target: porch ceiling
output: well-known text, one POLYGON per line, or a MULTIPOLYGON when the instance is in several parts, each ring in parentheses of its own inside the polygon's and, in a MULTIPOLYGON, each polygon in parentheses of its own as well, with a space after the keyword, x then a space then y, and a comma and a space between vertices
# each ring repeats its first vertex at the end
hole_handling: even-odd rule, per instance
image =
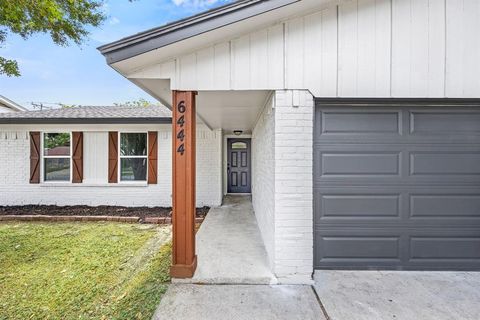
MULTIPOLYGON (((241 130, 245 133, 250 133, 254 126, 260 112, 270 96, 271 90, 235 90, 230 91, 199 91, 196 105, 198 118, 212 129, 223 129, 226 133, 230 133, 234 130, 241 130)), ((172 93, 170 87, 170 80, 150 79, 134 79, 133 82, 168 107, 171 108, 172 93)))
POLYGON ((226 133, 230 133, 235 130, 241 130, 245 133, 251 133, 255 124, 260 111, 267 101, 270 91, 200 91, 197 97, 197 113, 202 120, 212 129, 223 129, 226 133))

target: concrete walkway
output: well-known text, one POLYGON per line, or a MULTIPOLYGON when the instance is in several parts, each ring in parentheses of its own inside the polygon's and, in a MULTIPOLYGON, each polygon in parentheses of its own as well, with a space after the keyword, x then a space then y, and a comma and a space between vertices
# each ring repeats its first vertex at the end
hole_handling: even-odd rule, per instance
POLYGON ((315 271, 315 288, 328 316, 333 320, 383 320, 387 319, 404 320, 420 319, 425 320, 476 320, 480 319, 480 272, 444 272, 382 271, 315 271))
POLYGON ((197 269, 191 281, 192 283, 213 284, 275 284, 276 280, 268 265, 266 252, 253 211, 250 196, 226 196, 221 207, 211 209, 196 235, 196 248, 198 260, 197 269))
POLYGON ((227 196, 222 207, 211 209, 196 236, 198 263, 196 272, 191 280, 173 280, 156 311, 153 319, 184 320, 214 320, 218 319, 245 320, 257 319, 266 320, 325 320, 319 303, 311 286, 273 285, 277 281, 268 266, 266 253, 256 221, 249 196, 227 196))
POLYGON ((169 288, 162 300, 153 318, 155 320, 226 320, 326 320, 311 286, 254 285, 207 285, 173 284, 169 288))

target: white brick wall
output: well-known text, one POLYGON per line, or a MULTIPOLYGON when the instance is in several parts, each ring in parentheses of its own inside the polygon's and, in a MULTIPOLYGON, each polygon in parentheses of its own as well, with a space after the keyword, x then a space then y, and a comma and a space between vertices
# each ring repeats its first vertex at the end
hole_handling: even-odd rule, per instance
POLYGON ((275 203, 274 192, 275 188, 274 171, 274 132, 275 128, 273 102, 273 96, 262 110, 252 133, 252 202, 257 221, 268 256, 270 266, 273 270, 275 263, 275 222, 274 218, 275 210, 275 203))
POLYGON ((313 164, 313 126, 314 104, 313 96, 307 91, 291 90, 275 92, 275 135, 274 139, 275 191, 275 259, 274 271, 280 283, 311 283, 313 268, 313 180, 312 174, 313 164))
MULTIPOLYGON (((44 204, 63 205, 92 205, 149 206, 171 206, 171 182, 172 178, 171 141, 171 130, 169 124, 155 127, 159 131, 158 150, 158 184, 145 186, 130 186, 119 184, 107 185, 106 180, 106 175, 95 179, 96 184, 70 184, 66 185, 54 184, 29 184, 29 160, 30 150, 27 130, 23 128, 18 130, 11 126, 5 131, 0 127, 0 205, 44 204), (104 183, 97 184, 103 179, 104 183)), ((211 131, 203 125, 199 125, 197 131, 197 206, 217 206, 221 204, 221 131, 211 131)), ((84 163, 85 166, 93 165, 103 166, 102 161, 108 161, 107 150, 105 150, 105 157, 99 157, 96 164, 84 163)), ((42 128, 36 127, 29 130, 42 131, 42 128)), ((110 132, 121 128, 109 128, 110 132)), ((152 131, 152 128, 144 128, 145 131, 152 131)), ((89 149, 86 145, 85 152, 89 149)), ((94 132, 98 135, 98 129, 94 132)))

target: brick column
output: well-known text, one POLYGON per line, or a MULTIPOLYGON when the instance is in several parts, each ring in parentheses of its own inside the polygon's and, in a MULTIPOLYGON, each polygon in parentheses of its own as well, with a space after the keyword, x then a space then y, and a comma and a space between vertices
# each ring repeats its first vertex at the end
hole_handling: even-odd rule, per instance
POLYGON ((295 90, 276 91, 275 98, 275 131, 274 136, 275 154, 275 254, 274 271, 280 283, 311 283, 313 268, 313 126, 314 104, 313 96, 307 91, 295 90))
POLYGON ((187 91, 174 91, 172 108, 173 112, 173 131, 172 138, 173 152, 172 156, 173 162, 173 213, 172 217, 173 233, 173 248, 172 253, 173 262, 170 273, 173 278, 191 278, 196 270, 197 258, 195 252, 195 204, 196 152, 195 147, 196 129, 195 92, 187 91))

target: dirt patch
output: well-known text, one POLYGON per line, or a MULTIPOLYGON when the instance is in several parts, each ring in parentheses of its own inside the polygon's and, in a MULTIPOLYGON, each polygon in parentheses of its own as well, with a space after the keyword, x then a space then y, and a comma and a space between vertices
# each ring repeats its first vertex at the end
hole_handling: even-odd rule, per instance
MULTIPOLYGON (((127 217, 131 216, 140 217, 142 221, 147 217, 158 217, 171 218, 171 208, 159 207, 131 207, 109 206, 100 206, 96 207, 86 206, 64 206, 42 205, 27 205, 25 206, 0 206, 0 215, 28 215, 71 216, 114 216, 127 217)), ((209 207, 196 208, 196 218, 204 218, 210 209, 209 207)))

